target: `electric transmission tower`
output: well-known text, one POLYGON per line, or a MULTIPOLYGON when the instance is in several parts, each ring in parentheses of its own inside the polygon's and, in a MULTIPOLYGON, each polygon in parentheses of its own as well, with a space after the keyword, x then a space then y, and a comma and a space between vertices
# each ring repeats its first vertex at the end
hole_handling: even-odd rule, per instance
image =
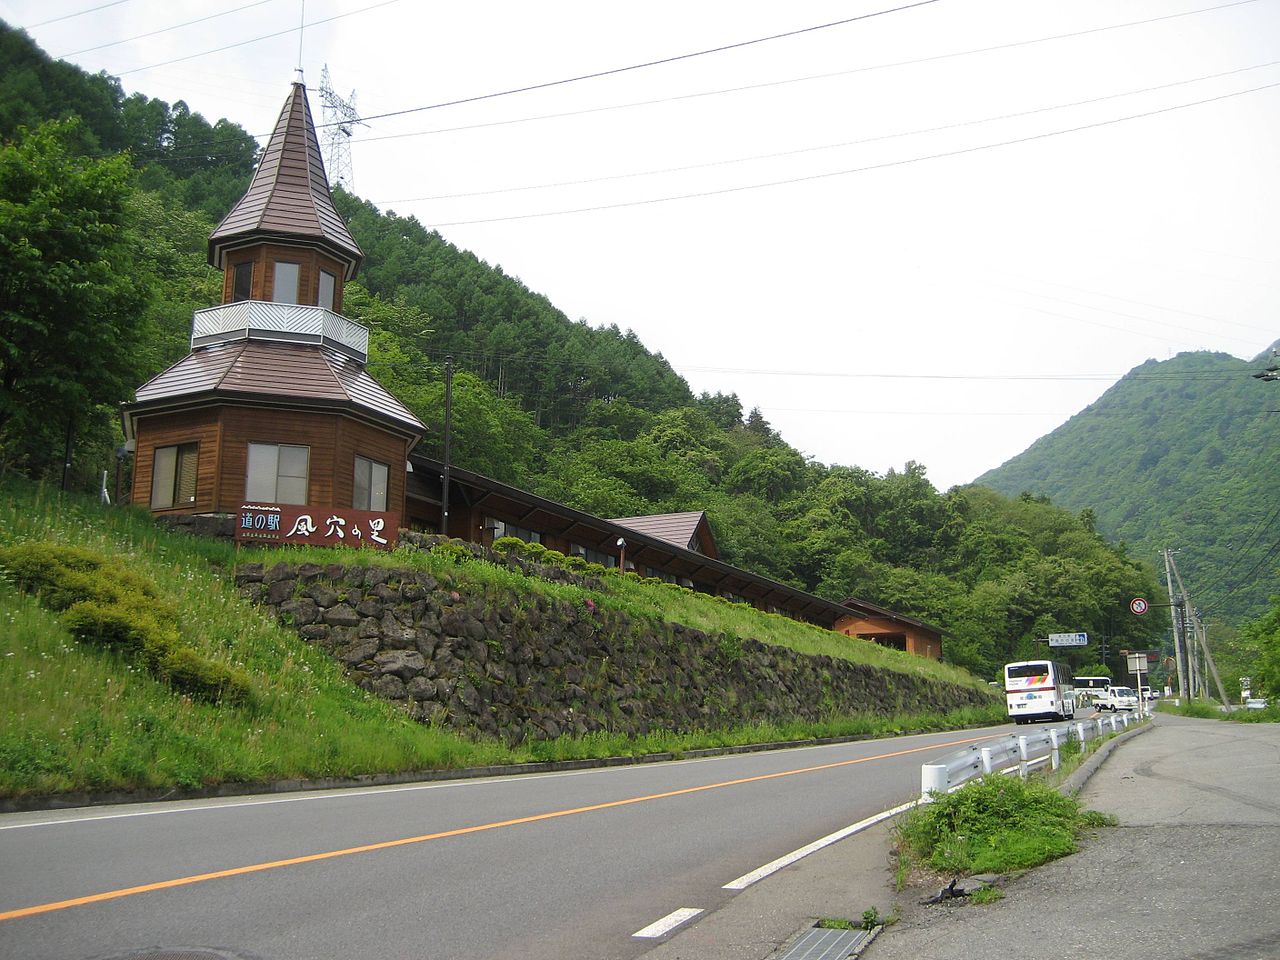
POLYGON ((353 173, 350 146, 354 125, 366 125, 359 118, 355 105, 356 93, 354 89, 345 100, 338 96, 332 87, 327 63, 323 68, 319 91, 322 102, 322 115, 324 131, 324 151, 326 167, 331 184, 341 184, 348 191, 353 191, 353 173))

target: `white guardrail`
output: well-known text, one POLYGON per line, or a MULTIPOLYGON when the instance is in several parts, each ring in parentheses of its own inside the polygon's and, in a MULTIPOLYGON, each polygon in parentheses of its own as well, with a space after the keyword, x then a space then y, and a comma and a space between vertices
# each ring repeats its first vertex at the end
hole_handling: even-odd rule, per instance
POLYGON ((921 803, 930 802, 932 793, 954 791, 971 779, 995 772, 1017 773, 1025 779, 1032 768, 1046 764, 1056 771, 1060 764, 1060 749, 1065 743, 1073 741, 1082 743, 1125 730, 1134 725, 1149 721, 1150 712, 1141 711, 1133 715, 1126 712, 1048 728, 1035 734, 1011 734, 957 751, 921 768, 921 803))

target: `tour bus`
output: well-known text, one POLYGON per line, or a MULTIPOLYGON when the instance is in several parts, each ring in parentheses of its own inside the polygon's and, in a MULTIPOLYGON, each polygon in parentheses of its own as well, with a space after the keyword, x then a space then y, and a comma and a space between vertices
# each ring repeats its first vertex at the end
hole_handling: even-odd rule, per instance
POLYGON ((1105 692, 1111 684, 1111 678, 1103 676, 1075 676, 1073 683, 1077 703, 1083 706, 1091 702, 1105 692))
POLYGON ((1047 719, 1070 719, 1074 717, 1076 703, 1071 670, 1065 664, 1046 660, 1007 663, 1004 668, 1007 714, 1018 724, 1047 719))

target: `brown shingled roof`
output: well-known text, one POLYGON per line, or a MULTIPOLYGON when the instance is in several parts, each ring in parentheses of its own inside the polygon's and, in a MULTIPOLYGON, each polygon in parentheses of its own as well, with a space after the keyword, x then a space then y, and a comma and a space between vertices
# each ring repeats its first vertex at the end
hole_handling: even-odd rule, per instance
POLYGON ((353 360, 333 350, 319 346, 243 340, 199 348, 137 389, 137 401, 125 408, 129 416, 150 408, 176 406, 207 398, 232 399, 327 407, 346 407, 412 434, 421 435, 426 429, 419 419, 353 360))
POLYGON ((612 519, 611 522, 664 541, 682 549, 692 550, 714 558, 718 555, 704 511, 658 515, 653 515, 612 519), (706 539, 702 541, 698 537, 700 526, 706 539))
POLYGON ((247 192, 210 235, 208 250, 210 264, 221 269, 226 251, 249 242, 273 239, 296 242, 300 240, 321 246, 347 265, 346 279, 353 279, 364 256, 332 203, 330 188, 303 84, 295 82, 247 192))

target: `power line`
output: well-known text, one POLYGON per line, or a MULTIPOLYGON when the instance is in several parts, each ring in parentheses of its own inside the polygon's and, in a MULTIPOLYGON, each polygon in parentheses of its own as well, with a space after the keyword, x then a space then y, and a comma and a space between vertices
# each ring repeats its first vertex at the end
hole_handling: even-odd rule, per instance
POLYGON ((1217 577, 1206 587, 1202 588, 1204 593, 1211 595, 1213 591, 1226 581, 1231 572, 1240 564, 1259 535, 1273 522, 1280 516, 1280 507, 1277 507, 1269 516, 1265 516, 1254 528, 1244 542, 1233 549, 1234 557, 1232 561, 1226 568, 1219 571, 1217 577))
MULTIPOLYGON (((575 116, 740 92, 906 66, 916 65, 1065 39, 1070 39, 1097 33, 1143 25, 1255 3, 1260 0, 1235 0, 1229 3, 1147 19, 1107 25, 1089 29, 927 57, 867 66, 848 70, 674 96, 587 109, 430 130, 361 138, 363 143, 447 133, 575 116)), ((400 112, 419 112, 506 95, 502 92, 452 101, 427 105, 400 112)), ((191 145, 197 147, 228 142, 226 137, 191 145)), ((376 119, 399 115, 399 113, 388 113, 365 118, 376 119)), ((269 133, 253 135, 257 139, 264 139, 269 133)), ((322 122, 317 129, 333 125, 322 122)), ((516 88, 512 93, 534 88, 516 88)))
MULTIPOLYGON (((649 354, 654 361, 665 365, 675 373, 680 370, 708 373, 824 378, 1002 382, 1115 382, 1122 378, 1138 381, 1179 382, 1231 382, 1239 379, 1237 374, 1181 373, 1159 374, 1072 373, 1060 374, 971 374, 891 373, 879 371, 821 370, 786 370, 782 369, 713 367, 674 363, 667 358, 649 354)), ((536 351, 513 353, 452 347, 450 351, 455 357, 492 362, 507 362, 554 365, 606 374, 610 365, 603 361, 593 365, 536 351)), ((372 359, 369 363, 393 369, 415 369, 420 365, 410 362, 391 362, 372 359)))
POLYGON ((66 59, 73 56, 105 49, 109 47, 132 42, 186 27, 206 22, 269 3, 275 0, 255 0, 255 1, 233 9, 199 18, 124 39, 112 41, 91 47, 58 55, 55 59, 66 59))
POLYGON ((933 4, 942 0, 917 0, 915 2, 839 20, 762 37, 620 67, 479 95, 428 105, 368 116, 366 120, 384 119, 447 107, 472 103, 605 77, 678 62, 832 28, 933 4))
POLYGON ((591 178, 460 193, 374 201, 378 205, 464 198, 572 186, 682 172, 786 157, 962 128, 987 123, 1019 118, 1062 109, 1078 107, 1233 75, 1259 69, 1280 65, 1280 59, 1265 63, 1144 88, 1077 101, 1036 108, 1028 110, 837 143, 812 146, 783 151, 674 167, 591 178))
POLYGON ((1222 101, 1254 92, 1280 87, 1278 81, 1213 97, 1130 115, 1054 131, 948 151, 811 175, 669 196, 567 209, 467 220, 436 222, 433 227, 463 226, 515 221, 626 208, 730 194, 816 181, 842 176, 904 166, 927 161, 971 154, 990 149, 1042 140, 1073 133, 1110 126, 1133 120, 1152 117, 1191 107, 1222 101))
MULTIPOLYGON (((1230 3, 1158 17, 1103 26, 1095 28, 932 56, 872 65, 845 70, 698 92, 577 110, 427 130, 377 136, 362 139, 366 143, 419 136, 425 136, 572 117, 742 92, 847 76, 886 69, 930 63, 956 58, 999 51, 1137 26, 1253 3, 1259 0, 1236 0, 1230 3)), ((451 104, 435 104, 416 109, 427 110, 451 104)))
POLYGON ((111 2, 104 3, 73 13, 67 14, 39 22, 27 25, 23 29, 29 30, 72 19, 128 2, 130 0, 111 0, 111 2))
POLYGON ((1215 601, 1211 606, 1215 609, 1223 607, 1230 600, 1246 589, 1254 586, 1252 578, 1260 569, 1274 558, 1280 556, 1280 540, 1277 540, 1263 557, 1245 574, 1239 580, 1238 585, 1229 592, 1215 601))
POLYGON ((301 27, 293 27, 268 34, 225 45, 214 49, 206 50, 161 62, 118 72, 117 77, 124 76, 194 59, 211 54, 217 53, 290 34, 302 29, 313 27, 336 21, 400 2, 400 0, 384 0, 359 9, 310 22, 301 27))

